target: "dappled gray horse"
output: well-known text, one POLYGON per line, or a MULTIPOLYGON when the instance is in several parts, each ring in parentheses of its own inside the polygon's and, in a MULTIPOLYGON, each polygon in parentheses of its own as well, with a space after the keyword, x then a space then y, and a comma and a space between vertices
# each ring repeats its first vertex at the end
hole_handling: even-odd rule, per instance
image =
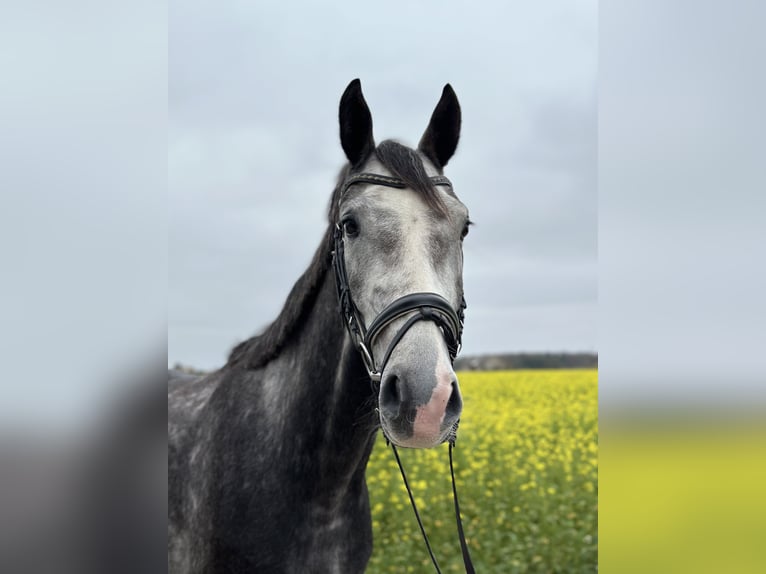
POLYGON ((462 241, 468 230, 468 213, 441 172, 456 149, 460 128, 460 106, 452 88, 447 84, 416 151, 393 141, 374 144, 371 117, 358 80, 354 80, 342 95, 339 112, 341 145, 349 162, 341 172, 330 203, 328 227, 310 265, 292 289, 279 316, 263 333, 235 346, 223 368, 198 379, 171 372, 168 393, 169 443, 169 571, 177 573, 283 572, 298 573, 364 572, 373 546, 365 470, 378 428, 397 446, 425 448, 437 445, 451 437, 463 406, 452 363, 461 339, 463 306, 462 241))

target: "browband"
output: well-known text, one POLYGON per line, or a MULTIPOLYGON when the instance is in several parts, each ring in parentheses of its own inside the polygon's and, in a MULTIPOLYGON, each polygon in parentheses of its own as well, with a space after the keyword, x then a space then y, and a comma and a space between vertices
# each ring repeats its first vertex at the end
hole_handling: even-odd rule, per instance
MULTIPOLYGON (((389 187, 399 188, 401 189, 407 187, 407 183, 399 178, 377 174, 369 173, 358 173, 350 176, 344 183, 341 192, 341 196, 345 194, 350 186, 359 183, 377 184, 389 187)), ((451 187, 452 185, 449 179, 443 176, 436 176, 429 178, 434 186, 446 186, 451 187)))

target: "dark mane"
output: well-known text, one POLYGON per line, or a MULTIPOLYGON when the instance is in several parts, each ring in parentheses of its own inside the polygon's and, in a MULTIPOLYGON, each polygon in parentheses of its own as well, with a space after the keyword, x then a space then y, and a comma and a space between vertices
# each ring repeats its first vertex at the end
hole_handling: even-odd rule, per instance
MULTIPOLYGON (((227 366, 241 366, 252 369, 260 368, 278 356, 292 334, 302 325, 316 298, 325 276, 331 265, 331 254, 333 247, 333 226, 338 217, 339 194, 343 183, 351 173, 351 165, 346 165, 339 175, 328 209, 328 226, 320 244, 309 266, 293 286, 279 315, 263 332, 240 343, 234 347, 228 358, 227 366)), ((405 182, 408 187, 421 194, 426 204, 439 214, 447 216, 448 212, 439 194, 425 170, 421 157, 413 150, 392 140, 385 140, 375 150, 375 156, 391 174, 405 182)))
POLYGON ((346 165, 341 172, 331 199, 328 211, 329 224, 309 266, 293 286, 279 315, 262 333, 235 345, 228 358, 227 366, 244 366, 251 369, 262 367, 278 356, 290 336, 303 322, 312 307, 324 279, 326 273, 330 267, 333 247, 333 223, 337 217, 338 196, 343 182, 351 171, 346 165))
POLYGON ((268 326, 264 332, 240 343, 234 347, 229 356, 227 365, 231 366, 242 365, 252 369, 262 367, 277 356, 297 326, 303 322, 307 313, 311 308, 327 271, 331 258, 332 234, 327 230, 319 248, 315 253, 309 266, 292 288, 280 313, 276 320, 268 326))

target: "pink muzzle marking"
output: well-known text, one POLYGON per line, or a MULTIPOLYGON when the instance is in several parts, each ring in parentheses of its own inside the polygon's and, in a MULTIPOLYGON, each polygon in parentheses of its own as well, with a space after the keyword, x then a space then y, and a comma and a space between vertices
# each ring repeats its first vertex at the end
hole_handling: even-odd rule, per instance
POLYGON ((446 408, 453 390, 450 377, 441 379, 432 392, 431 398, 428 403, 417 408, 416 416, 413 427, 413 438, 419 442, 435 443, 439 440, 441 433, 441 425, 444 419, 446 412, 446 408))

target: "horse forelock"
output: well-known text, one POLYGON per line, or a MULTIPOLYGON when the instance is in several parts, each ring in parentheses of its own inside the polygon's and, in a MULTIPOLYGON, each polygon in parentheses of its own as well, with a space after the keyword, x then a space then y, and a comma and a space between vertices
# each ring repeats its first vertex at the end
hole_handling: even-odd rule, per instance
POLYGON ((375 149, 375 156, 381 164, 395 176, 402 180, 409 188, 417 192, 431 209, 440 216, 449 217, 449 212, 426 169, 421 156, 418 152, 393 140, 385 140, 375 149))

